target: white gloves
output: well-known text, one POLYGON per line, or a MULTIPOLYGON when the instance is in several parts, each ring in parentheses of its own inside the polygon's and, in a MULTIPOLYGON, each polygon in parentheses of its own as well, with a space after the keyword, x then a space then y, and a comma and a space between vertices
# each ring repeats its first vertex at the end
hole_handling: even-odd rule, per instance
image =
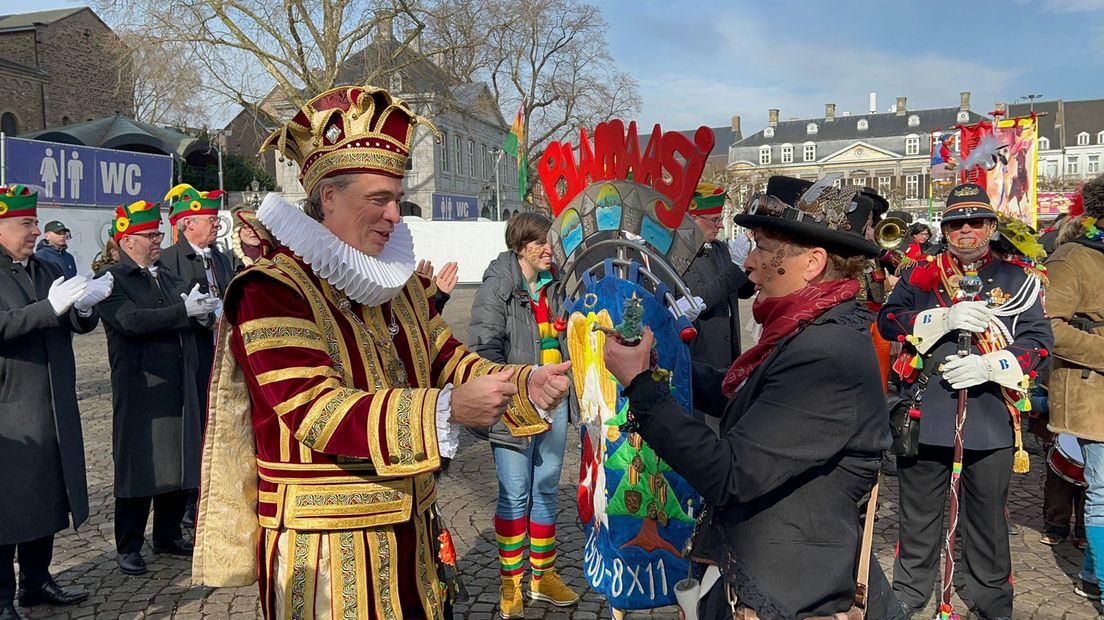
POLYGON ((88 279, 84 276, 78 275, 67 279, 60 277, 53 282, 48 292, 47 298, 56 315, 60 316, 66 312, 83 296, 88 285, 88 279))
POLYGON ((681 312, 691 321, 695 321, 705 308, 703 299, 697 296, 693 296, 694 304, 691 304, 688 298, 684 296, 676 299, 676 305, 681 312))
POLYGON ((949 309, 946 317, 948 330, 963 330, 975 333, 980 333, 984 331, 993 317, 993 311, 985 301, 963 301, 952 305, 949 309))
POLYGON ((219 300, 212 295, 199 292, 200 287, 197 283, 187 295, 181 293, 181 297, 184 301, 186 311, 188 316, 196 318, 201 318, 216 311, 220 306, 219 300))
POLYGON ((962 357, 955 355, 948 356, 942 370, 943 378, 955 389, 965 389, 991 381, 1011 389, 1021 389, 1020 382, 1024 376, 1022 369, 1013 354, 1005 349, 984 355, 972 354, 962 357))
POLYGON ((73 304, 76 309, 81 312, 88 312, 95 305, 107 297, 111 292, 113 288, 113 274, 109 272, 98 278, 89 279, 83 295, 73 304))

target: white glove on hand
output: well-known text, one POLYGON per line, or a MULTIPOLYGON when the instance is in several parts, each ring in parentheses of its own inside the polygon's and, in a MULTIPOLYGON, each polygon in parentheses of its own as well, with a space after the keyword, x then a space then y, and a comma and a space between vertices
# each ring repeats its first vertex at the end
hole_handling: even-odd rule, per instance
POLYGON ((676 305, 681 312, 686 315, 690 321, 695 321, 703 310, 705 310, 703 299, 695 295, 693 299, 696 305, 691 304, 687 297, 683 296, 676 300, 676 305))
POLYGON ((208 294, 201 293, 199 289, 199 284, 196 284, 190 292, 186 295, 182 293, 180 296, 184 301, 187 315, 191 317, 200 318, 212 313, 218 305, 218 299, 208 294))
POLYGON ((980 333, 984 331, 993 317, 993 310, 983 301, 966 301, 957 303, 950 307, 947 316, 947 325, 949 330, 963 330, 975 333, 980 333))
POLYGON ((56 315, 60 316, 69 310, 77 300, 81 298, 87 288, 88 280, 85 276, 78 275, 68 279, 60 277, 53 282, 48 292, 47 298, 56 315))
POLYGON ((109 272, 97 278, 88 280, 84 294, 74 303, 74 307, 81 312, 88 312, 95 305, 107 297, 111 292, 113 288, 113 274, 109 272))
POLYGON ((965 389, 990 381, 990 371, 988 363, 980 355, 972 354, 963 357, 952 355, 947 357, 942 369, 942 376, 950 384, 953 389, 965 389))

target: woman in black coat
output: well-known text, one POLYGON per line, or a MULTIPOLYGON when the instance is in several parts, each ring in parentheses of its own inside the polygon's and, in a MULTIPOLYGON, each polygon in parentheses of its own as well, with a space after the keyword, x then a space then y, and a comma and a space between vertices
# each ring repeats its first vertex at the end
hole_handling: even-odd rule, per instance
MULTIPOLYGON (((759 292, 753 311, 764 331, 759 343, 747 351, 727 371, 694 365, 694 407, 722 417, 719 437, 702 422, 684 415, 665 382, 648 370, 651 333, 634 349, 607 338, 605 363, 623 386, 641 435, 669 465, 703 494, 707 508, 701 518, 693 552, 697 560, 718 566, 723 580, 704 593, 698 614, 703 618, 732 618, 732 606, 763 619, 813 618, 847 611, 853 603, 861 535, 860 506, 874 485, 883 451, 889 446, 888 416, 870 331, 873 315, 855 300, 864 256, 877 256, 878 247, 830 220, 833 213, 859 218, 851 230, 862 231, 870 214, 854 213, 852 188, 828 188, 815 203, 806 204, 765 195, 755 198, 736 222, 753 230, 757 245, 744 264, 759 292), (816 214, 830 224, 811 221, 816 214)), ((891 617, 895 608, 876 560, 871 562, 871 618, 891 617)), ((774 177, 768 188, 782 194, 788 183, 774 177)))

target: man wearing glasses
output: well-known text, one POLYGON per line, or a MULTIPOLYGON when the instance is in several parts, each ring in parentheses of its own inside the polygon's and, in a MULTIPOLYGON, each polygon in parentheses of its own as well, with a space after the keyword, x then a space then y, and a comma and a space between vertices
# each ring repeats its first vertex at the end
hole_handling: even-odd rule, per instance
POLYGON ((198 324, 209 325, 220 301, 183 282, 162 266, 159 205, 141 201, 117 209, 112 233, 121 250, 120 262, 107 270, 116 278, 113 292, 100 306, 107 336, 113 396, 113 458, 115 465, 115 534, 119 567, 126 574, 143 574, 148 570, 141 554, 151 503, 154 511, 153 553, 191 555, 191 545, 183 539, 181 524, 190 490, 197 488, 202 434, 196 379, 197 355, 193 330, 198 324))
POLYGON ((35 254, 38 259, 53 263, 60 267, 64 276, 70 279, 78 274, 74 258, 68 251, 68 243, 72 236, 70 231, 62 222, 55 220, 47 223, 43 229, 44 235, 37 248, 35 254))
POLYGON ((880 313, 877 327, 886 339, 905 342, 907 350, 921 359, 897 362, 909 395, 915 397, 923 372, 932 373, 920 405, 919 446, 916 457, 897 456, 900 491, 899 551, 893 574, 893 588, 907 615, 923 610, 935 584, 943 537, 944 505, 952 468, 961 472, 960 505, 961 574, 974 612, 982 619, 1011 618, 1013 599, 1010 552, 1005 508, 1012 471, 1027 472, 1027 454, 1023 451, 1019 420, 1027 384, 1053 344, 1053 334, 1043 311, 1039 271, 1016 256, 1005 256, 992 252, 989 242, 997 227, 997 218, 984 188, 968 182, 951 190, 940 225, 948 248, 904 273, 880 313), (963 458, 956 464, 954 454, 960 389, 966 396, 966 417, 961 433, 963 458), (975 277, 980 278, 980 295, 960 290, 975 277), (969 354, 957 355, 959 335, 969 336, 969 354))
POLYGON ((754 291, 741 267, 732 261, 727 244, 716 239, 724 226, 723 210, 727 196, 723 188, 709 183, 700 183, 690 204, 689 214, 704 236, 704 244, 684 276, 686 285, 699 299, 705 308, 695 320, 698 336, 691 344, 691 354, 694 361, 720 368, 727 368, 741 353, 739 307, 739 299, 749 297, 754 291))

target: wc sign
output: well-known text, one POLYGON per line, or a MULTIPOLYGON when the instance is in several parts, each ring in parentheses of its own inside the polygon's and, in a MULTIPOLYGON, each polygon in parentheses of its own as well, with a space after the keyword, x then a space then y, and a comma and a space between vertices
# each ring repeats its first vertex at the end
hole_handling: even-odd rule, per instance
POLYGON ((96 206, 114 206, 142 200, 158 202, 172 186, 173 158, 166 156, 5 137, 2 148, 4 180, 7 184, 20 183, 38 188, 40 204, 96 206))

